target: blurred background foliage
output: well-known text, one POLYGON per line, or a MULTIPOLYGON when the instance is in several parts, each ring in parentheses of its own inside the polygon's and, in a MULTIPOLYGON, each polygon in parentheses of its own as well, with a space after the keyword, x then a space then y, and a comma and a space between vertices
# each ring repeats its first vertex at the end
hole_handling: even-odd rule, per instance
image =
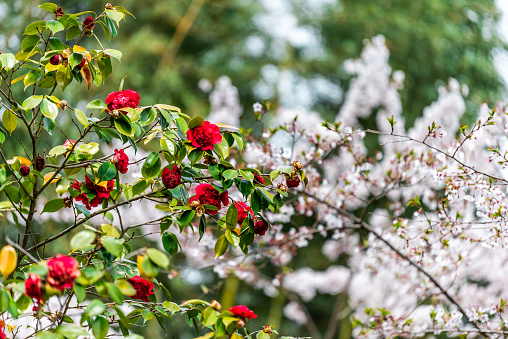
MULTIPOLYGON (((106 44, 123 52, 122 63, 114 63, 114 73, 99 94, 95 87, 71 86, 65 98, 72 106, 81 100, 90 100, 118 89, 121 79, 127 75, 124 88, 133 88, 141 94, 141 104, 166 103, 178 106, 191 115, 207 115, 210 108, 205 79, 213 84, 220 76, 227 75, 238 88, 244 112, 242 124, 250 127, 254 121, 251 104, 270 97, 273 107, 303 107, 319 111, 325 119, 333 119, 340 108, 350 77, 341 66, 346 59, 359 57, 365 39, 381 34, 385 36, 391 53, 390 64, 394 70, 403 70, 406 76, 402 93, 404 115, 409 126, 420 115, 423 108, 437 98, 437 87, 452 77, 469 86, 468 113, 471 118, 482 101, 494 104, 506 91, 493 62, 493 51, 506 50, 506 45, 498 35, 496 25, 500 16, 493 0, 419 1, 395 0, 279 0, 275 1, 227 0, 216 1, 196 0, 163 1, 157 0, 126 0, 112 5, 122 5, 131 11, 137 18, 126 17, 113 41, 108 43, 101 26, 96 25, 95 34, 106 44)), ((169 285, 176 301, 192 297, 221 300, 226 308, 234 302, 247 305, 261 316, 253 322, 254 328, 268 323, 278 325, 282 334, 308 336, 307 329, 282 318, 283 296, 272 300, 231 277, 222 284, 209 269, 202 272, 182 271, 184 279, 172 279, 169 285)), ((17 53, 25 25, 49 14, 36 7, 43 1, 21 0, 0 1, 0 50, 17 53)), ((335 303, 344 300, 321 296, 306 304, 323 336, 335 303)), ((329 264, 320 253, 321 243, 315 239, 292 263, 293 267, 311 266, 315 269, 325 269, 329 264)), ((140 331, 154 338, 169 337, 192 338, 193 331, 188 331, 184 319, 176 319, 172 324, 166 324, 167 335, 155 323, 140 331)), ((68 13, 92 10, 100 14, 106 2, 96 0, 66 1, 57 2, 68 13)), ((326 338, 347 338, 351 335, 347 317, 336 332, 326 338)), ((66 139, 60 135, 47 139, 48 149, 66 139)), ((88 48, 99 48, 98 43, 91 37, 82 43, 88 48)), ((46 223, 43 232, 51 233, 62 225, 46 223)), ((184 259, 177 257, 173 262, 177 269, 184 268, 184 259)), ((19 103, 29 95, 18 86, 19 103)), ((16 231, 12 228, 0 233, 16 238, 16 231)), ((12 155, 23 152, 18 144, 19 149, 7 151, 12 155)), ((66 248, 69 239, 62 238, 62 249, 66 248)), ((273 274, 269 265, 265 267, 269 276, 273 274)), ((61 91, 57 89, 56 96, 61 98, 61 91)))

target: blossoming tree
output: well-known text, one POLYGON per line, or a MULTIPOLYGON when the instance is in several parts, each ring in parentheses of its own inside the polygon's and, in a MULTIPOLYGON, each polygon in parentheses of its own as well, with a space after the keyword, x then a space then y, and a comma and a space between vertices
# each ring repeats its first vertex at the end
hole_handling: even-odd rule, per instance
MULTIPOLYGON (((17 54, 0 53, 2 122, 0 156, 3 162, 0 168, 0 189, 5 199, 1 204, 2 213, 11 212, 12 220, 23 229, 16 241, 9 239, 0 252, 0 271, 4 275, 0 291, 0 339, 10 332, 14 336, 42 338, 72 338, 91 335, 99 339, 115 332, 130 338, 138 338, 129 331, 138 319, 162 321, 176 313, 184 314, 188 323, 206 338, 219 337, 238 338, 251 335, 247 321, 258 316, 245 305, 238 305, 223 311, 219 302, 194 299, 181 303, 173 302, 166 287, 156 280, 158 275, 169 272, 171 258, 181 247, 177 233, 196 232, 201 237, 212 230, 217 236, 214 247, 215 257, 222 257, 231 246, 247 254, 255 238, 263 236, 271 226, 263 216, 265 211, 277 212, 283 205, 285 190, 272 184, 274 178, 254 167, 236 166, 228 162, 231 151, 239 152, 244 149, 246 140, 236 127, 205 121, 201 116, 189 117, 177 107, 166 104, 140 105, 142 97, 136 90, 122 88, 90 102, 82 109, 70 106, 65 99, 65 89, 74 82, 85 88, 100 87, 113 71, 114 60, 121 60, 122 52, 105 47, 93 32, 101 25, 109 40, 116 35, 119 23, 130 13, 124 7, 107 4, 102 14, 91 16, 86 13, 69 14, 55 4, 45 3, 40 8, 52 13, 53 19, 37 21, 26 27, 21 49, 17 54), (148 214, 140 225, 131 225, 123 221, 119 208, 144 202, 155 205, 164 215, 152 220, 148 214), (36 221, 46 214, 59 214, 65 209, 71 211, 73 221, 59 229, 57 233, 45 238, 40 237, 37 228, 44 226, 36 221), (130 246, 136 237, 132 231, 147 224, 157 224, 163 249, 130 246), (70 252, 44 257, 45 249, 70 234, 70 252), (69 136, 63 144, 55 146, 45 154, 43 137, 57 133, 69 136), (19 131, 27 137, 28 145, 23 144, 24 154, 15 154, 13 133, 19 131), (139 176, 131 181, 121 180, 133 164, 142 163, 139 176), (95 37, 99 49, 88 50, 79 44, 89 37, 95 37), (12 88, 23 85, 28 96, 23 101, 16 97, 12 88), (34 319, 25 329, 17 325, 22 316, 34 319), (143 156, 136 156, 140 144, 154 150, 143 156), (153 286, 160 288, 165 296, 157 301, 153 286), (121 145, 108 154, 105 150, 111 142, 121 145), (233 198, 227 194, 233 187, 242 194, 233 198), (59 309, 50 308, 51 299, 59 299, 59 309), (72 124, 63 124, 62 114, 72 118, 72 124), (135 151, 136 160, 126 154, 127 149, 135 151), (71 309, 78 310, 79 317, 68 315, 71 309), (62 91, 61 98, 54 95, 59 87, 62 91)), ((281 169, 280 176, 287 176, 294 187, 307 178, 299 163, 295 162, 292 167, 281 169)), ((267 338, 275 331, 269 325, 255 332, 258 338, 267 338)))

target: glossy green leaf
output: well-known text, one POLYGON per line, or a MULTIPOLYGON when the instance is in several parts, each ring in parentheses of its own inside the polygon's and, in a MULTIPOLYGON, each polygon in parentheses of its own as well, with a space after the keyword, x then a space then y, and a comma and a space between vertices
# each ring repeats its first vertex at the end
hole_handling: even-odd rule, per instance
POLYGON ((92 328, 92 332, 94 335, 96 339, 101 339, 105 338, 108 332, 109 328, 109 324, 108 320, 104 317, 100 316, 98 316, 94 322, 92 328))
POLYGON ((99 168, 98 173, 99 177, 99 181, 107 181, 111 180, 115 178, 117 173, 117 170, 115 166, 112 162, 109 161, 105 161, 99 168))
POLYGON ((161 251, 157 249, 152 248, 148 248, 146 252, 151 261, 153 262, 160 267, 166 269, 169 267, 170 261, 168 257, 161 251))
POLYGON ((85 250, 89 249, 93 247, 92 243, 93 243, 96 237, 96 233, 88 230, 84 230, 79 232, 72 237, 70 242, 70 246, 71 250, 85 250))
POLYGON ((216 258, 217 258, 223 255, 226 251, 228 249, 229 243, 227 240, 225 235, 223 234, 217 239, 214 250, 215 250, 216 258))
POLYGON ((103 236, 102 238, 102 242, 106 250, 112 254, 116 257, 120 257, 122 253, 123 249, 122 243, 123 244, 124 243, 124 239, 118 239, 108 236, 103 236))
POLYGON ((120 115, 120 116, 114 119, 114 122, 115 126, 120 133, 127 136, 132 137, 133 137, 135 133, 135 129, 133 127, 131 122, 127 116, 123 114, 120 115))
POLYGON ((31 96, 26 99, 22 104, 22 109, 25 110, 29 110, 39 105, 43 99, 43 96, 37 95, 33 96, 31 96))
POLYGON ((107 104, 101 100, 99 99, 97 99, 90 102, 86 105, 86 108, 91 109, 107 109, 107 104))
POLYGON ((55 212, 59 210, 64 207, 63 200, 64 199, 58 198, 60 199, 55 199, 50 201, 46 203, 41 214, 45 212, 55 212))
POLYGON ((52 102, 45 98, 41 101, 40 108, 43 115, 50 119, 54 122, 56 118, 58 115, 58 107, 52 102))

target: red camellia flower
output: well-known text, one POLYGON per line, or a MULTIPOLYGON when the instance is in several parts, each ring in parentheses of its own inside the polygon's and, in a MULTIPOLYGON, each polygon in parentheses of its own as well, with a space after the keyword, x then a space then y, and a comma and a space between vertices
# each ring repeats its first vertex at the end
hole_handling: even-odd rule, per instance
POLYGON ((139 105, 140 97, 138 93, 130 89, 117 92, 113 92, 108 95, 106 99, 106 103, 110 112, 114 110, 120 110, 127 107, 135 108, 139 105))
POLYGON ((82 24, 82 28, 89 31, 93 29, 95 25, 94 20, 91 16, 87 16, 89 17, 85 18, 82 24))
POLYGON ((286 180, 286 184, 288 188, 295 188, 299 186, 300 184, 300 178, 296 175, 295 175, 287 179, 286 180))
POLYGON ((202 204, 206 204, 214 206, 218 209, 216 210, 210 210, 206 209, 207 213, 214 215, 222 208, 221 203, 227 206, 229 203, 228 191, 221 193, 210 184, 206 183, 202 183, 197 186, 195 190, 196 194, 188 200, 190 205, 194 201, 198 201, 202 204))
POLYGON ((252 209, 243 202, 235 202, 238 212, 238 225, 242 226, 243 221, 247 218, 249 212, 252 216, 253 214, 253 213, 252 209))
POLYGON ((80 277, 79 264, 75 258, 58 254, 55 258, 50 259, 47 261, 48 273, 47 280, 50 285, 56 289, 61 290, 72 288, 74 283, 75 278, 80 277))
POLYGON ((123 174, 127 173, 128 169, 129 159, 127 155, 125 153, 123 149, 117 150, 119 149, 115 149, 114 151, 115 153, 111 161, 115 166, 118 171, 123 174))
POLYGON ((154 294, 153 289, 153 283, 139 276, 135 276, 128 280, 128 281, 133 287, 135 289, 136 293, 132 298, 133 299, 137 299, 146 302, 150 301, 149 300, 149 296, 154 294))
MULTIPOLYGON (((104 201, 104 199, 108 199, 110 197, 110 193, 114 187, 114 180, 99 182, 101 183, 96 184, 89 179, 88 176, 85 176, 85 185, 89 192, 87 193, 80 193, 74 200, 83 202, 88 210, 91 210, 91 207, 96 207, 104 201), (93 195, 93 197, 90 201, 89 196, 93 195)), ((72 187, 80 192, 82 192, 81 186, 84 184, 74 179, 74 183, 70 186, 72 187)))
POLYGON ((28 280, 27 278, 24 283, 25 287, 25 294, 29 297, 35 299, 40 303, 42 301, 41 286, 41 280, 39 276, 33 273, 31 273, 30 272, 28 280))
POLYGON ((254 222, 254 233, 259 235, 261 236, 265 235, 266 232, 269 227, 268 223, 263 219, 259 219, 254 222))
POLYGON ((254 183, 259 184, 265 184, 265 182, 264 178, 260 175, 256 173, 254 173, 254 183))
POLYGON ((20 167, 19 172, 22 177, 27 177, 30 173, 30 167, 29 167, 25 165, 24 165, 20 167))
POLYGON ((0 327, 0 339, 6 339, 7 337, 5 333, 4 334, 3 329, 4 328, 0 327))
POLYGON ((257 318, 257 315, 252 311, 244 305, 238 305, 232 307, 228 309, 233 315, 240 318, 245 321, 252 319, 257 318))
POLYGON ((62 63, 63 59, 61 55, 59 54, 55 54, 57 55, 52 56, 49 61, 51 63, 49 64, 56 65, 60 65, 58 64, 62 63))
POLYGON ((161 175, 164 186, 168 188, 169 189, 173 189, 177 187, 181 182, 181 171, 177 165, 173 165, 173 167, 171 171, 168 167, 164 168, 161 175))
POLYGON ((86 58, 84 57, 83 56, 81 63, 76 66, 80 68, 84 66, 86 62, 86 58))
POLYGON ((207 150, 212 150, 214 146, 213 145, 222 142, 222 136, 218 126, 207 121, 205 121, 202 125, 192 128, 187 131, 187 137, 194 147, 198 148, 204 151, 207 150))

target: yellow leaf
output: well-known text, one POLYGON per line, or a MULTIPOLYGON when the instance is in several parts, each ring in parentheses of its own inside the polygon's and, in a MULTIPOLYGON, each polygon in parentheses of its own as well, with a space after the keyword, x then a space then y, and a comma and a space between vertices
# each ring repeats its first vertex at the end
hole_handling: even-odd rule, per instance
POLYGON ((80 46, 76 45, 74 45, 73 48, 73 52, 88 52, 87 49, 84 48, 80 46))
POLYGON ((214 124, 220 127, 225 128, 231 129, 238 130, 239 130, 239 128, 225 124, 221 123, 216 123, 214 124))
POLYGON ((6 128, 10 135, 12 135, 12 134, 15 129, 17 125, 17 117, 9 110, 5 110, 2 116, 2 121, 5 128, 6 128))
POLYGON ((19 156, 15 156, 14 159, 16 159, 20 161, 21 165, 29 166, 31 165, 31 161, 29 159, 19 156))
POLYGON ((26 75, 23 75, 11 81, 11 85, 19 81, 24 79, 26 75))
POLYGON ((4 246, 0 252, 0 271, 4 277, 5 280, 9 274, 10 275, 16 269, 17 263, 17 257, 15 249, 12 246, 8 245, 4 246))
POLYGON ((87 64, 85 62, 85 65, 81 67, 80 72, 83 78, 87 84, 89 90, 91 83, 92 85, 93 79, 92 74, 87 64))
MULTIPOLYGON (((50 172, 44 175, 44 186, 48 180, 49 181, 55 172, 50 172)), ((50 182, 53 183, 54 183, 58 181, 61 177, 62 176, 58 175, 50 182)))

